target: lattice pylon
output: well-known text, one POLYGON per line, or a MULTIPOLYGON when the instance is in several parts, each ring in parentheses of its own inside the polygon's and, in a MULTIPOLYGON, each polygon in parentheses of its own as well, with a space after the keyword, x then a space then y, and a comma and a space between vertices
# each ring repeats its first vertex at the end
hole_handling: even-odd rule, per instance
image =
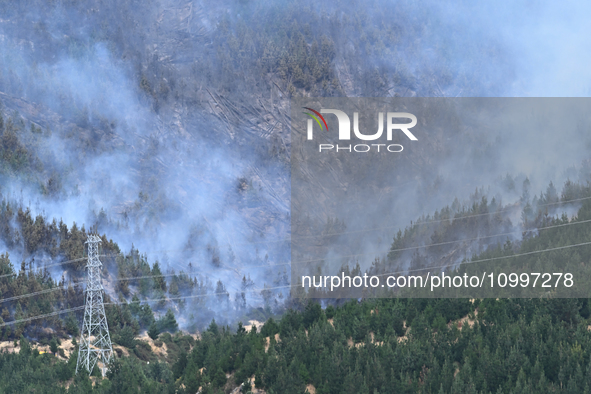
POLYGON ((98 256, 98 248, 101 240, 96 231, 97 230, 90 230, 86 243, 88 246, 88 261, 87 265, 88 275, 87 282, 84 318, 81 333, 79 350, 76 369, 77 374, 81 368, 85 368, 90 374, 97 364, 101 371, 104 378, 108 365, 112 357, 113 353, 103 301, 103 289, 101 277, 101 272, 102 264, 98 256))

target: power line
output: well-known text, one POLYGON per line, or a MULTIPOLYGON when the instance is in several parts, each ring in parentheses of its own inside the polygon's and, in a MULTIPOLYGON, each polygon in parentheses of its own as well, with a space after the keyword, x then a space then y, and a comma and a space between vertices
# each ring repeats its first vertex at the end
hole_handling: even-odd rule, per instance
MULTIPOLYGON (((576 244, 557 247, 505 256, 474 260, 460 263, 465 265, 468 264, 512 258, 529 255, 537 254, 550 251, 560 250, 582 246, 591 245, 591 242, 585 242, 576 244)), ((114 302, 104 303, 104 305, 128 305, 132 303, 151 302, 171 301, 185 299, 190 299, 215 296, 220 295, 228 295, 227 291, 222 293, 212 293, 187 296, 171 297, 163 299, 150 299, 127 302, 114 302)), ((85 306, 81 306, 47 314, 35 316, 29 318, 16 320, 0 324, 0 327, 52 316, 59 314, 83 309, 85 306)), ((448 268, 448 266, 437 266, 418 269, 394 272, 379 274, 374 276, 381 276, 407 273, 440 268, 448 268)), ((262 289, 248 290, 242 291, 245 293, 250 293, 268 290, 275 290, 296 287, 300 285, 287 285, 285 286, 266 287, 262 289)))
MULTIPOLYGON (((445 219, 441 219, 415 222, 414 225, 424 225, 452 221, 467 219, 512 211, 520 207, 521 203, 517 203, 518 205, 492 212, 460 216, 456 216, 445 219)), ((256 244, 262 244, 284 242, 296 239, 301 239, 318 238, 319 235, 308 235, 304 236, 296 236, 288 237, 276 240, 271 240, 251 242, 246 242, 230 244, 224 244, 220 246, 230 246, 256 244)), ((379 227, 336 233, 332 233, 321 235, 325 237, 340 235, 355 234, 359 233, 400 228, 400 226, 391 226, 379 227)), ((564 204, 591 199, 591 196, 571 200, 540 204, 536 204, 536 208, 553 205, 564 204)), ((149 251, 143 252, 143 254, 150 254, 172 252, 183 250, 191 250, 196 248, 185 248, 181 249, 173 249, 149 251)))
MULTIPOLYGON (((567 249, 582 246, 591 245, 591 241, 576 244, 557 247, 540 250, 521 253, 507 256, 502 256, 468 261, 460 263, 463 265, 512 258, 542 253, 552 251, 567 249)), ((394 275, 395 274, 414 272, 440 268, 447 268, 450 266, 444 265, 443 266, 427 267, 418 269, 385 273, 374 276, 394 275)), ((204 297, 216 295, 225 295, 228 293, 214 293, 212 294, 204 294, 188 296, 174 297, 168 298, 164 300, 173 300, 204 297)), ((286 286, 271 287, 254 290, 246 290, 243 292, 255 292, 267 290, 283 289, 286 288, 297 287, 300 285, 292 285, 286 286)), ((135 303, 142 302, 161 302, 163 299, 148 299, 144 300, 135 301, 135 303)), ((109 303, 105 303, 105 305, 130 304, 126 302, 111 302, 109 303)))
MULTIPOLYGON (((84 258, 79 258, 71 260, 64 261, 59 263, 49 264, 51 265, 45 265, 42 267, 43 269, 48 268, 54 267, 55 266, 59 266, 70 263, 79 261, 86 260, 86 257, 82 257, 84 258)), ((41 269, 41 267, 37 267, 39 268, 32 268, 21 270, 17 272, 9 274, 6 274, 0 275, 0 279, 1 278, 12 276, 16 276, 18 275, 22 272, 34 271, 40 269, 41 269)))
MULTIPOLYGON (((590 245, 591 241, 572 245, 564 246, 512 255, 469 261, 460 264, 472 264, 476 263, 516 257, 581 246, 590 245)), ((416 249, 427 247, 463 242, 514 234, 522 231, 511 232, 481 237, 451 241, 441 243, 389 250, 388 253, 392 252, 416 249)), ((518 208, 514 205, 513 207, 493 212, 436 220, 420 222, 416 222, 415 225, 422 225, 477 217, 506 212, 518 208)), ((77 307, 4 323, 0 324, 0 327, 58 315, 64 313, 83 309, 84 305, 77 307)), ((58 290, 66 285, 54 288, 12 297, 0 301, 2 303, 58 290)), ((380 228, 366 229, 348 232, 327 234, 327 236, 350 234, 395 228, 400 226, 389 226, 380 228)), ((448 268, 448 266, 437 266, 425 268, 395 272, 376 275, 380 276, 414 272, 440 268, 448 268)), ((299 237, 291 237, 279 240, 252 242, 238 244, 248 244, 280 242, 296 239, 312 238, 318 236, 303 236, 299 237)), ((591 196, 582 198, 544 204, 538 204, 536 207, 563 204, 590 199, 591 196)), ((216 295, 226 295, 227 293, 208 294, 168 298, 169 301, 182 299, 206 297, 216 295)), ((590 222, 591 220, 569 222, 563 224, 537 228, 538 231, 546 229, 590 222)), ((152 275, 140 277, 120 278, 116 281, 172 276, 177 274, 168 274, 164 275, 152 275)), ((43 266, 43 269, 84 260, 84 257, 43 266)), ((295 286, 280 286, 261 289, 268 290, 290 288, 295 286)), ((110 257, 125 256, 124 253, 100 255, 102 257, 110 257)), ((152 251, 143 254, 160 253, 170 251, 177 251, 182 249, 174 250, 152 251)), ((361 256, 370 254, 354 254, 356 255, 340 256, 341 258, 361 256)), ((289 265, 290 263, 264 265, 259 267, 267 267, 279 265, 289 265)), ((163 299, 153 299, 151 300, 143 300, 143 302, 159 302, 163 299)), ((290 264, 325 260, 323 259, 294 262, 290 264)), ((17 275, 18 273, 0 275, 0 278, 17 275)), ((103 304, 106 305, 124 304, 121 302, 103 304)), ((34 270, 36 268, 29 268, 18 272, 34 270)), ((261 290, 247 290, 243 292, 257 292, 261 290)), ((83 282, 75 282, 74 286, 81 284, 83 282)), ((186 250, 191 248, 183 248, 186 250)))
MULTIPOLYGON (((562 246, 536 251, 527 252, 506 256, 502 256, 483 259, 466 261, 459 263, 462 265, 473 264, 477 263, 497 260, 506 259, 541 253, 551 251, 567 249, 582 246, 591 245, 591 240, 590 242, 578 243, 578 244, 562 246)), ((394 272, 381 274, 374 276, 379 276, 399 274, 422 271, 441 268, 449 268, 448 264, 441 266, 427 267, 423 268, 410 270, 394 272)))
MULTIPOLYGON (((56 291, 61 289, 65 289, 68 288, 64 285, 63 285, 35 292, 11 297, 7 298, 0 299, 0 304, 3 303, 25 298, 56 291)), ((77 282, 73 285, 75 286, 80 284, 83 282, 77 282)))
MULTIPOLYGON (((463 242, 477 241, 477 240, 504 236, 514 234, 521 233, 524 231, 519 230, 511 232, 502 233, 479 237, 468 239, 463 239, 439 243, 429 244, 404 248, 392 249, 385 253, 411 250, 436 246, 439 246, 463 242)), ((37 292, 25 294, 4 299, 0 299, 0 304, 6 302, 13 301, 18 299, 31 297, 36 295, 43 294, 67 288, 69 286, 77 286, 86 282, 80 281, 66 284, 49 289, 42 290, 37 292)), ((148 275, 117 278, 113 281, 136 280, 175 276, 181 274, 173 273, 158 275, 148 275)), ((272 264, 256 266, 249 266, 245 269, 256 268, 262 268, 285 265, 322 261, 326 259, 315 259, 309 260, 296 261, 289 263, 272 264)), ((537 231, 591 222, 591 219, 580 221, 573 221, 566 223, 537 228, 537 231)), ((337 258, 357 257, 378 254, 374 253, 357 254, 338 256, 337 258)), ((193 272, 182 272, 189 275, 193 272)), ((229 270, 233 270, 232 268, 228 268, 222 267, 229 270)), ((430 267, 434 269, 439 267, 430 267)))
POLYGON ((57 315, 68 312, 76 311, 79 310, 84 309, 84 306, 81 306, 72 308, 69 309, 61 310, 46 314, 40 315, 35 316, 23 319, 15 320, 8 322, 7 322, 0 324, 0 328, 8 325, 17 324, 22 322, 26 322, 38 319, 40 319, 57 315))
MULTIPOLYGON (((499 237, 507 235, 519 233, 523 233, 525 231, 519 230, 515 231, 485 236, 468 239, 463 239, 438 243, 394 249, 391 249, 386 252, 383 252, 382 254, 394 252, 411 250, 430 247, 435 246, 440 246, 444 245, 457 243, 461 242, 476 241, 482 239, 490 238, 499 237)), ((567 223, 538 228, 535 230, 544 230, 552 228, 561 227, 577 224, 581 224, 591 222, 591 218, 587 220, 579 221, 574 221, 567 223)), ((357 257, 361 256, 376 255, 380 253, 371 252, 373 253, 356 254, 339 256, 335 257, 336 258, 357 257)), ((321 259, 303 260, 292 262, 291 264, 307 263, 311 262, 322 261, 326 258, 319 258, 321 259)))
MULTIPOLYGON (((460 220, 497 214, 507 212, 519 208, 519 205, 518 205, 492 212, 454 217, 443 219, 415 222, 414 225, 423 225, 444 222, 460 220)), ((219 247, 230 246, 274 243, 279 242, 284 242, 296 239, 301 239, 318 238, 318 235, 287 237, 282 239, 251 242, 245 242, 230 244, 224 244, 219 247)), ((397 228, 401 226, 387 226, 385 227, 380 227, 335 233, 320 235, 325 237, 330 236, 353 234, 397 228)), ((536 207, 550 206, 551 205, 566 204, 591 199, 591 196, 564 201, 560 201, 551 203, 540 204, 536 204, 536 207)), ((183 248, 181 249, 174 249, 147 251, 140 254, 140 255, 192 250, 197 248, 183 248)), ((48 268, 67 264, 87 259, 83 257, 43 266, 43 268, 48 268)), ((110 257, 125 256, 125 253, 120 253, 99 255, 101 257, 110 257)), ((8 274, 0 275, 0 278, 17 275, 18 273, 8 274)), ((24 269, 25 272, 40 268, 24 269)), ((22 269, 19 273, 24 271, 22 269)))

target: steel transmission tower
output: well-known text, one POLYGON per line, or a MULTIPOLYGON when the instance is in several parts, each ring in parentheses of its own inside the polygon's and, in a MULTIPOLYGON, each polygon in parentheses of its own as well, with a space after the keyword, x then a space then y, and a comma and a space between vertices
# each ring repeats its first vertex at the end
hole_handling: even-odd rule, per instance
POLYGON ((101 240, 97 232, 96 228, 91 228, 89 232, 86 244, 88 244, 88 261, 87 265, 88 273, 86 292, 84 319, 81 332, 80 344, 76 369, 76 374, 84 367, 90 374, 97 363, 103 376, 104 377, 113 353, 103 301, 103 289, 101 277, 101 272, 102 264, 99 259, 98 254, 98 248, 101 240))

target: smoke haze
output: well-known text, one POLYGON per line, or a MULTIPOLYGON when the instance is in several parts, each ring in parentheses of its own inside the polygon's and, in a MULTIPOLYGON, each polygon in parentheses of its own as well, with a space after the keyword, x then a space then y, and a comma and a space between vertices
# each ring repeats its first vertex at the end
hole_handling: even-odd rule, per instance
MULTIPOLYGON (((221 279, 231 294, 239 292, 243 275, 250 275, 257 287, 285 285, 281 270, 290 259, 289 242, 276 242, 290 237, 290 170, 289 97, 357 96, 374 97, 588 96, 591 86, 586 38, 589 34, 587 3, 556 4, 548 1, 520 1, 507 8, 469 2, 318 2, 223 1, 219 3, 166 1, 16 3, 0 2, 0 87, 3 118, 25 123, 25 131, 18 137, 40 164, 26 175, 5 170, 0 176, 0 194, 30 207, 32 213, 88 227, 95 223, 126 252, 134 245, 153 264, 157 259, 165 270, 187 271, 189 263, 213 284, 221 279), (29 132, 30 122, 42 131, 29 132)), ((412 220, 451 203, 455 196, 464 201, 478 187, 510 204, 520 198, 522 182, 528 177, 532 194, 544 191, 550 180, 561 186, 589 155, 588 123, 554 119, 529 130, 514 130, 500 118, 491 133, 469 128, 451 136, 446 129, 421 138, 422 150, 416 153, 420 177, 406 180, 392 208, 392 227, 403 228, 412 220), (518 186, 510 191, 503 182, 508 173, 518 186)), ((394 228, 377 249, 381 252, 396 232, 394 228)), ((264 303, 257 292, 249 301, 253 307, 264 303)), ((10 252, 19 259, 32 257, 17 249, 10 252)), ((351 228, 372 226, 368 223, 346 223, 351 228)), ((376 246, 370 244, 363 252, 372 253, 376 246)))

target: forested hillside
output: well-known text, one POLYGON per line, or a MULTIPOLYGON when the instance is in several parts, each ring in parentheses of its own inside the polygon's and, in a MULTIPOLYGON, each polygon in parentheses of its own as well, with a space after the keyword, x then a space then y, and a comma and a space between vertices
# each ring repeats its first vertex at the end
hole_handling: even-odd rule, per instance
MULTIPOLYGON (((547 2, 520 1, 515 12, 462 0, 450 3, 382 0, 321 2, 260 0, 87 0, 0 0, 0 393, 143 393, 216 394, 541 393, 591 393, 591 307, 587 298, 532 298, 525 292, 507 300, 493 293, 467 298, 406 298, 403 291, 388 299, 370 297, 320 299, 324 294, 291 287, 291 243, 300 235, 314 249, 336 234, 350 240, 366 229, 330 213, 331 193, 318 194, 316 215, 301 222, 302 234, 292 233, 292 167, 304 162, 293 149, 290 131, 290 99, 324 97, 500 97, 510 95, 540 95, 540 86, 570 86, 589 94, 580 70, 556 71, 563 58, 572 61, 578 37, 547 39, 546 28, 572 30, 547 2), (84 308, 88 231, 98 228, 105 309, 115 356, 105 377, 97 370, 75 374, 84 308), (533 25, 537 30, 533 56, 524 29, 533 25), (570 76, 552 83, 547 75, 570 76), (532 14, 545 22, 535 25, 532 14)), ((380 216, 391 222, 367 248, 337 266, 352 274, 380 275, 408 270, 465 272, 474 261, 495 259, 490 268, 497 273, 515 264, 531 269, 556 263, 587 266, 591 263, 591 168, 589 131, 582 117, 554 128, 542 123, 517 132, 496 123, 483 130, 456 121, 420 136, 420 144, 398 156, 398 172, 385 176, 394 205, 385 204, 380 216)), ((373 172, 372 156, 352 166, 356 177, 373 172)), ((316 188, 321 178, 303 170, 297 179, 316 188)), ((587 70, 588 59, 582 58, 580 69, 587 70)))
MULTIPOLYGON (((158 361, 153 352, 138 342, 127 344, 131 356, 115 360, 106 379, 93 378, 95 392, 116 393, 130 392, 155 393, 210 393, 249 392, 255 388, 268 393, 304 393, 306 389, 320 393, 536 393, 540 392, 588 393, 591 386, 589 307, 587 300, 430 300, 377 300, 353 301, 336 308, 330 306, 323 310, 319 304, 311 303, 301 312, 289 311, 277 322, 271 319, 259 330, 245 331, 241 324, 236 331, 212 322, 197 341, 180 335, 161 334, 157 344, 167 347, 172 359, 158 361)), ((0 386, 3 392, 14 393, 29 391, 86 393, 91 391, 91 382, 82 373, 72 381, 76 352, 66 361, 47 353, 39 355, 23 337, 18 354, 0 353, 0 386)))
MULTIPOLYGON (((36 388, 45 392, 49 381, 53 392, 88 392, 92 387, 98 392, 155 392, 220 393, 235 390, 274 393, 302 393, 306 390, 318 393, 397 393, 401 392, 466 393, 589 392, 591 385, 591 335, 589 331, 591 312, 588 299, 365 299, 361 301, 331 300, 323 307, 313 300, 290 302, 294 308, 268 319, 262 327, 245 330, 243 325, 219 325, 213 319, 196 337, 180 332, 173 311, 164 311, 165 298, 173 298, 177 287, 198 295, 200 283, 180 274, 174 274, 165 281, 157 264, 150 268, 137 250, 122 254, 116 244, 103 238, 106 267, 116 265, 121 278, 143 276, 123 281, 115 290, 121 296, 119 305, 107 305, 107 315, 118 356, 105 379, 80 375, 74 379, 76 349, 67 360, 65 355, 38 354, 37 348, 55 343, 54 352, 60 354, 58 342, 76 342, 78 323, 74 313, 1 327, 2 339, 20 343, 18 354, 0 353, 0 386, 6 392, 21 392, 36 388), (163 297, 162 303, 141 301, 163 297), (152 308, 161 312, 160 318, 155 318, 152 308), (131 294, 133 298, 129 304, 124 297, 131 294)), ((560 193, 551 185, 522 210, 524 237, 521 242, 506 242, 502 239, 472 260, 499 254, 515 254, 530 250, 543 250, 551 246, 572 244, 585 239, 591 226, 585 222, 590 207, 588 187, 568 181, 560 193), (548 216, 548 204, 561 202, 581 206, 572 217, 548 216), (581 221, 577 226, 561 225, 581 221), (532 230, 556 225, 547 230, 532 230)), ((8 322, 82 304, 82 291, 71 283, 55 282, 47 272, 31 270, 23 263, 19 271, 14 268, 8 255, 1 257, 3 320, 8 322), (17 298, 34 292, 41 293, 33 297, 17 298)), ((84 229, 32 219, 27 211, 17 210, 4 201, 2 214, 17 222, 24 244, 56 256, 77 257, 75 249, 82 250, 84 229)), ((500 215, 482 197, 482 204, 473 204, 471 210, 452 208, 461 211, 452 218, 447 207, 434 216, 446 215, 452 223, 439 222, 421 236, 432 231, 446 240, 448 230, 457 233, 457 225, 486 229, 491 220, 500 215), (476 213, 486 213, 473 222, 461 218, 476 213)), ((396 261, 396 249, 409 245, 421 222, 430 218, 422 218, 405 231, 395 235, 389 260, 396 261)), ((588 261, 588 250, 584 247, 570 251, 561 258, 588 261)), ((183 313, 196 313, 190 308, 183 313)))

